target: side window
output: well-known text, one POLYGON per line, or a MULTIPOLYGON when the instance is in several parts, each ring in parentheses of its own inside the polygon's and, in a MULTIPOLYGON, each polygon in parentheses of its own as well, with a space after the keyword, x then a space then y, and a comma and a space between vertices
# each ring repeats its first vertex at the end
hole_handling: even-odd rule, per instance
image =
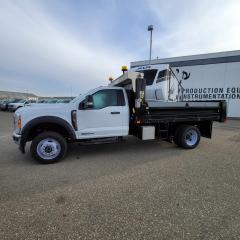
POLYGON ((156 69, 153 69, 149 70, 145 70, 144 73, 144 77, 146 80, 146 85, 148 86, 153 84, 155 77, 157 73, 157 70, 156 69))
POLYGON ((166 80, 167 70, 162 70, 164 71, 160 71, 158 74, 156 83, 162 82, 166 80))
POLYGON ((125 104, 125 102, 123 92, 122 90, 112 89, 108 89, 104 90, 101 90, 97 92, 92 95, 93 103, 93 109, 99 109, 111 106, 124 106, 125 104))
POLYGON ((114 90, 117 91, 117 98, 118 106, 125 106, 125 100, 124 95, 122 90, 114 90))

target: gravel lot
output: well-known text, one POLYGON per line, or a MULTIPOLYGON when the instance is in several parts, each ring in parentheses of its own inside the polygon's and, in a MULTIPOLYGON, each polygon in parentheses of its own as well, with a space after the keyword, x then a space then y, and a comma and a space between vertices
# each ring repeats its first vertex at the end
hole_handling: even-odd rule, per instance
POLYGON ((240 121, 229 121, 225 124, 215 123, 212 140, 202 138, 199 147, 194 150, 183 150, 172 144, 161 142, 142 142, 134 138, 130 138, 124 143, 84 146, 74 144, 70 145, 67 157, 59 163, 50 165, 40 165, 31 158, 28 149, 25 155, 21 154, 11 138, 12 124, 12 114, 0 111, 0 239, 138 239, 240 239, 240 121))

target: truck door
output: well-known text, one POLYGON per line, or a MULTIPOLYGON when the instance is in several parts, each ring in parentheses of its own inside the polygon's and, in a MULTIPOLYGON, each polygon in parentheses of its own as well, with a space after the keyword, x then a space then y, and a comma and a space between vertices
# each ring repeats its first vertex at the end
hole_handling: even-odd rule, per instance
POLYGON ((128 129, 128 122, 126 122, 126 109, 128 109, 125 101, 124 94, 122 89, 101 89, 91 95, 90 97, 92 100, 92 106, 82 109, 78 110, 77 118, 78 128, 78 137, 82 139, 91 138, 98 138, 105 137, 120 136, 127 135, 128 130, 126 134, 126 126, 128 129))
POLYGON ((176 82, 172 77, 171 73, 169 70, 165 69, 166 70, 159 71, 158 76, 157 74, 156 84, 154 84, 156 100, 165 101, 174 101, 176 100, 177 90, 176 82))
POLYGON ((148 70, 144 70, 143 72, 144 74, 144 78, 146 79, 146 86, 145 99, 148 100, 154 100, 156 99, 155 94, 155 85, 153 84, 157 73, 157 69, 152 69, 148 70))
POLYGON ((156 84, 154 85, 155 93, 156 100, 165 101, 167 101, 167 83, 168 85, 166 75, 167 70, 161 70, 163 71, 159 71, 158 76, 157 74, 156 84))

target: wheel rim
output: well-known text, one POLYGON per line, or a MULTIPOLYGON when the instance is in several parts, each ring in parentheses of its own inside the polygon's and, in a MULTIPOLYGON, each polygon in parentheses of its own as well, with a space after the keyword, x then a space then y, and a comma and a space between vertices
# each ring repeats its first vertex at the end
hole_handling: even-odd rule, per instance
POLYGON ((198 136, 197 132, 193 129, 191 129, 186 133, 185 140, 187 145, 192 146, 196 144, 198 140, 198 136))
POLYGON ((38 143, 37 148, 37 153, 42 159, 47 160, 51 160, 55 158, 59 155, 61 151, 61 147, 60 143, 56 140, 52 138, 46 138, 48 139, 44 139, 38 143))

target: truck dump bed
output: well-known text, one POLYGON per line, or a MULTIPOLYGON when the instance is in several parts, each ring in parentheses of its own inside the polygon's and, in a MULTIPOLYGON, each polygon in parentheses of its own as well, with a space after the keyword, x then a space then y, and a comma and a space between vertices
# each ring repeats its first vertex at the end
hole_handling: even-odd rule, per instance
POLYGON ((130 108, 134 108, 134 110, 130 109, 132 112, 132 121, 138 120, 143 124, 165 123, 184 122, 216 121, 223 122, 226 120, 226 101, 169 101, 153 100, 145 99, 146 86, 146 82, 142 73, 136 72, 125 72, 124 74, 110 83, 110 86, 117 86, 125 88, 128 93, 129 99, 129 104, 130 108))
POLYGON ((145 123, 168 122, 178 122, 187 121, 191 122, 192 121, 196 122, 203 121, 215 121, 224 122, 226 119, 226 101, 212 101, 200 102, 202 101, 196 102, 197 101, 191 102, 166 102, 152 101, 148 101, 147 104, 148 105, 146 111, 141 111, 141 114, 138 114, 138 119, 145 123))

